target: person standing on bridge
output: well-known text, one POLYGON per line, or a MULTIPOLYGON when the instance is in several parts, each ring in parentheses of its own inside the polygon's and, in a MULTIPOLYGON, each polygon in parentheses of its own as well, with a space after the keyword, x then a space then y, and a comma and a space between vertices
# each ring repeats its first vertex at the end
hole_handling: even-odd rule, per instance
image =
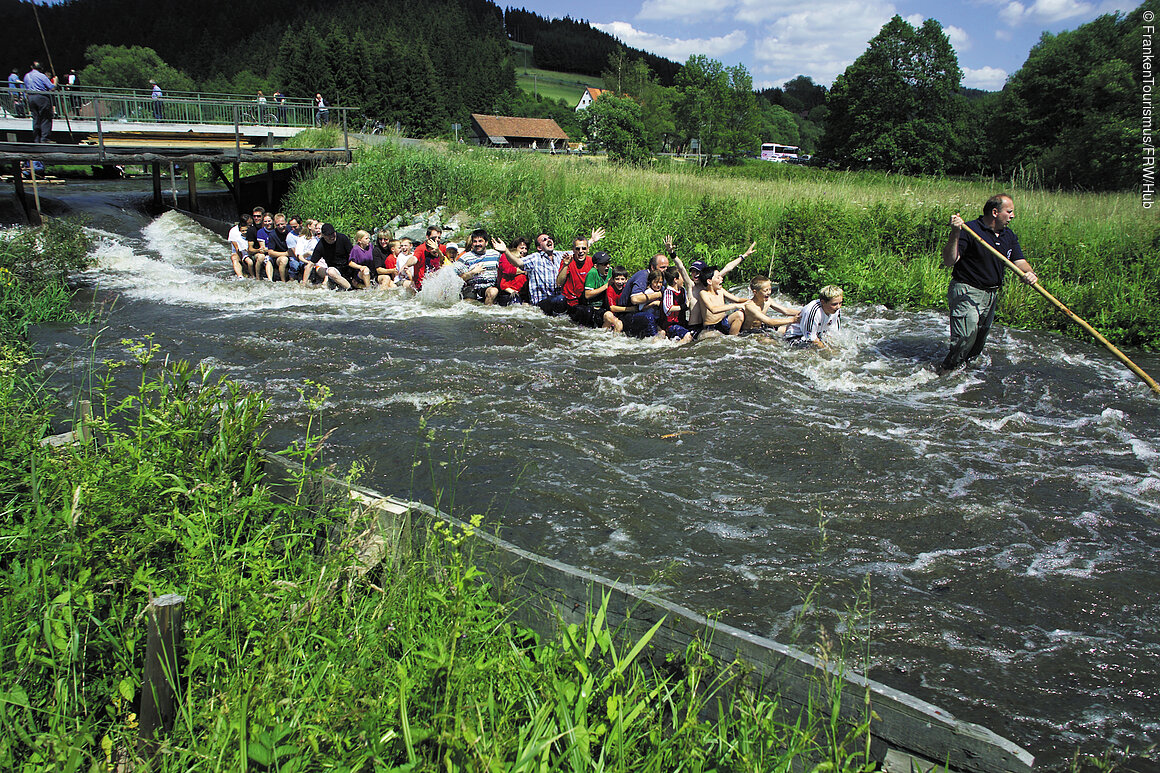
POLYGON ((65 81, 63 85, 63 91, 68 95, 64 103, 65 109, 71 111, 74 116, 79 115, 80 99, 74 94, 80 85, 79 79, 75 69, 70 69, 69 73, 65 77, 65 81))
POLYGON ((148 82, 152 85, 151 97, 155 121, 160 122, 163 120, 163 107, 162 105, 163 93, 158 83, 152 79, 148 82))
POLYGON ((23 117, 24 110, 23 106, 22 89, 23 83, 19 76, 18 70, 14 67, 8 77, 8 87, 7 96, 8 100, 7 107, 12 116, 18 118, 23 117))
POLYGON ((33 143, 44 143, 51 142, 50 137, 52 131, 53 115, 53 105, 50 92, 56 89, 56 81, 43 73, 39 62, 34 61, 29 72, 24 76, 24 87, 27 97, 27 102, 33 121, 33 143))
POLYGON ((936 370, 940 375, 968 363, 981 353, 992 325, 999 292, 1005 275, 1005 264, 963 229, 968 228, 1010 260, 1024 272, 1022 279, 1028 284, 1035 284, 1039 280, 1023 256, 1016 234, 1007 226, 1014 216, 1013 198, 1005 194, 997 194, 986 201, 981 217, 966 224, 958 213, 951 217, 951 230, 942 252, 943 266, 952 268, 952 277, 948 290, 948 303, 950 310, 950 349, 944 361, 936 370))

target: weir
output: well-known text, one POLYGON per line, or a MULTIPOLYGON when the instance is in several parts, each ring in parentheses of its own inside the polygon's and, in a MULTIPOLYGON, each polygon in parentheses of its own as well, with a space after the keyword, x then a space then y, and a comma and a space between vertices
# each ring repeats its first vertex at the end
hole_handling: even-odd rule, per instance
MULTIPOLYGON (((698 639, 713 658, 720 672, 740 673, 736 688, 776 697, 790 713, 828 702, 823 684, 842 681, 841 718, 853 727, 870 715, 871 755, 889 772, 929 771, 937 766, 966 773, 1028 773, 1035 763, 1029 751, 979 725, 958 719, 942 708, 794 648, 713 620, 663 598, 632 579, 613 580, 517 547, 425 504, 388 497, 372 489, 320 474, 310 478, 299 499, 309 508, 321 510, 339 500, 350 499, 362 507, 368 527, 356 538, 358 553, 353 574, 360 577, 383 565, 398 567, 425 548, 432 525, 440 521, 467 535, 462 547, 474 565, 488 576, 500 600, 511 608, 511 618, 544 637, 559 638, 564 626, 583 623, 607 600, 606 620, 624 643, 636 642, 663 617, 664 623, 647 648, 654 664, 679 659, 691 642, 698 639)), ((264 452, 267 475, 274 494, 290 501, 299 495, 298 467, 277 454, 264 452)))
POLYGON ((196 164, 206 163, 234 197, 237 212, 249 207, 221 167, 227 164, 233 167, 233 180, 238 180, 240 163, 265 163, 271 199, 275 164, 290 163, 304 165, 347 163, 351 160, 347 107, 328 106, 343 134, 342 148, 283 148, 281 143, 314 123, 314 110, 307 100, 289 100, 283 105, 271 103, 259 108, 251 98, 234 95, 176 95, 155 108, 147 92, 99 91, 52 92, 55 112, 52 143, 21 142, 31 134, 31 120, 0 110, 0 129, 7 141, 0 143, 0 168, 12 171, 17 196, 29 224, 40 225, 40 209, 26 195, 26 185, 35 185, 35 179, 22 179, 21 164, 28 163, 83 165, 98 167, 142 165, 152 169, 154 212, 162 209, 161 178, 165 170, 173 178, 176 164, 186 169, 189 209, 198 214, 196 164))

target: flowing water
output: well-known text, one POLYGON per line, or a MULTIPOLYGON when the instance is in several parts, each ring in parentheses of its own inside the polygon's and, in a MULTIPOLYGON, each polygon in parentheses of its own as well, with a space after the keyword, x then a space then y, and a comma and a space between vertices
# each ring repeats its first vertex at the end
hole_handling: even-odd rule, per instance
MULTIPOLYGON (((806 606, 805 646, 819 622, 841 633, 864 586, 870 591, 868 674, 1029 747, 1045 767, 1058 767, 1076 748, 1145 747, 1160 738, 1160 401, 1098 346, 1053 335, 998 328, 979 366, 939 380, 929 366, 946 352, 946 315, 849 305, 840 352, 794 351, 754 339, 711 340, 684 347, 614 337, 524 308, 497 309, 453 301, 460 280, 442 271, 418 299, 385 292, 344 293, 230 279, 222 240, 173 212, 150 222, 118 218, 99 242, 99 267, 85 275, 82 299, 107 309, 100 326, 42 330, 38 342, 50 369, 79 381, 90 367, 86 337, 99 328, 97 359, 130 359, 122 339, 152 335, 165 353, 199 362, 265 393, 273 402, 269 446, 282 447, 302 435, 308 416, 301 392, 309 379, 331 388, 321 421, 331 434, 323 457, 344 471, 358 461, 364 483, 387 493, 432 501, 432 475, 445 487, 442 504, 459 514, 484 513, 507 540, 610 577, 658 583, 671 599, 763 635, 791 641, 806 606), (429 450, 422 447, 421 420, 434 433, 429 450)), ((1160 372, 1160 357, 1138 355, 1144 370, 1160 372)))

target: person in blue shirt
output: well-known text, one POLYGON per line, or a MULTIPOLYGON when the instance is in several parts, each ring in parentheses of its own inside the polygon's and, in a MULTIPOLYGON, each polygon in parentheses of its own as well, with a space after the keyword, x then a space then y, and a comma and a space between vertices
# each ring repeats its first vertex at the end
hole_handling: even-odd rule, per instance
POLYGON ((13 117, 23 117, 24 113, 24 107, 22 86, 23 84, 19 76, 17 68, 13 68, 8 78, 7 105, 7 109, 13 117))
POLYGON ((51 142, 50 137, 52 131, 53 113, 53 104, 50 92, 56 89, 56 82, 41 71, 41 66, 39 62, 34 61, 29 72, 24 76, 24 86, 27 102, 33 121, 33 142, 40 143, 51 142))

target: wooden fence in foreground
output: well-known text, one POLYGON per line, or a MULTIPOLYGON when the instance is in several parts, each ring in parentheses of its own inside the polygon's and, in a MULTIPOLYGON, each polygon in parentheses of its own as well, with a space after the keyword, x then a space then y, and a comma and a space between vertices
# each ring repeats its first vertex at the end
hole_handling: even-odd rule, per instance
MULTIPOLYGON (((872 755, 890 772, 927 771, 937 764, 962 773, 1024 773, 1032 770, 1034 759, 1027 750, 981 726, 956 719, 952 714, 920 699, 815 658, 796 648, 714 621, 630 583, 614 581, 522 549, 498 538, 476 530, 465 545, 475 565, 488 576, 501 599, 511 608, 513 619, 545 637, 559 638, 562 627, 572 623, 583 625, 608 596, 607 621, 626 640, 639 640, 660 618, 666 621, 651 641, 651 657, 681 656, 694 638, 700 640, 721 669, 739 670, 740 687, 776 696, 790 710, 828 700, 822 693, 823 681, 844 680, 841 696, 843 718, 856 726, 871 709, 876 716, 870 725, 872 755)), ((352 575, 370 572, 383 564, 398 565, 426 546, 429 525, 441 520, 460 530, 469 527, 466 523, 423 504, 392 499, 365 487, 350 485, 331 477, 319 476, 309 480, 302 492, 303 501, 315 508, 348 496, 365 509, 364 531, 352 537, 359 553, 352 575)), ((293 496, 299 491, 292 474, 298 467, 281 456, 266 454, 268 478, 276 495, 293 496)))

